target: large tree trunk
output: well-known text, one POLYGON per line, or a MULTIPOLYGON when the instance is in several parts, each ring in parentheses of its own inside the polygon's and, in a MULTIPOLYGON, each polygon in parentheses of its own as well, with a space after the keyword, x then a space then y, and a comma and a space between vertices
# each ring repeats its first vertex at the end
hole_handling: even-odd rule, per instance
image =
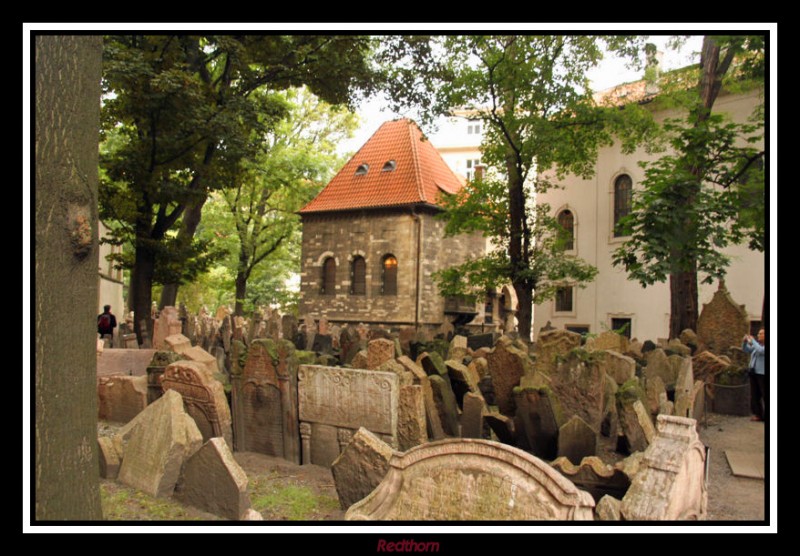
POLYGON ((533 290, 527 283, 514 284, 518 302, 518 311, 517 315, 518 323, 518 331, 521 338, 529 342, 531 337, 532 321, 532 312, 533 290))
MULTIPOLYGON (((722 87, 722 80, 732 60, 732 49, 721 59, 721 49, 712 37, 705 36, 701 54, 701 77, 698 85, 699 95, 699 102, 693 109, 694 126, 698 127, 704 124, 710 115, 715 101, 722 87)), ((692 263, 693 268, 676 271, 670 274, 671 309, 669 339, 677 338, 684 329, 696 330, 699 310, 696 263, 692 263)), ((701 187, 701 169, 695 166, 689 168, 690 173, 696 177, 696 190, 682 201, 689 205, 694 204, 701 187)), ((700 145, 689 145, 688 152, 704 146, 700 145)), ((684 226, 692 226, 693 222, 686 222, 684 226)))
MULTIPOLYGON (((178 235, 177 240, 180 245, 190 245, 192 241, 201 220, 203 206, 207 199, 206 195, 201 200, 186 207, 183 214, 183 220, 181 228, 178 235)), ((176 306, 177 300, 177 295, 179 287, 178 283, 164 284, 160 300, 159 309, 168 306, 176 306)))
POLYGON ((35 263, 35 425, 35 516, 37 520, 102 520, 98 473, 96 374, 96 309, 98 302, 98 151, 102 38, 97 36, 37 36, 35 40, 35 82, 36 92, 35 121, 35 263))
POLYGON ((244 272, 240 271, 237 274, 235 282, 235 304, 234 315, 239 316, 243 316, 243 303, 246 297, 247 287, 247 279, 244 272))
POLYGON ((678 338, 683 330, 687 329, 696 330, 698 317, 698 300, 697 271, 679 272, 670 275, 670 283, 671 305, 669 339, 678 338))
MULTIPOLYGON (((155 266, 155 254, 147 244, 151 241, 145 237, 137 236, 139 238, 135 247, 135 262, 131 272, 131 282, 130 295, 133 300, 134 326, 139 344, 143 343, 143 336, 140 324, 143 320, 146 324, 148 337, 153 340, 153 323, 151 317, 152 295, 152 288, 155 266)), ((145 223, 141 225, 142 229, 148 229, 145 223)))

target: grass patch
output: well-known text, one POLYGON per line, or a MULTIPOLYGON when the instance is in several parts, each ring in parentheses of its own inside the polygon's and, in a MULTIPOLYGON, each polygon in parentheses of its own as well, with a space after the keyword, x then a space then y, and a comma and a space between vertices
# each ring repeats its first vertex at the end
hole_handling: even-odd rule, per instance
POLYGON ((339 509, 338 501, 330 496, 317 494, 309 487, 295 484, 281 485, 269 479, 251 479, 249 485, 251 504, 252 508, 261 513, 265 520, 274 519, 285 519, 295 521, 320 520, 325 518, 328 513, 339 509))
POLYGON ((195 515, 183 505, 171 499, 155 498, 135 489, 110 481, 101 481, 101 506, 104 520, 145 521, 178 521, 213 519, 210 515, 203 517, 195 515))

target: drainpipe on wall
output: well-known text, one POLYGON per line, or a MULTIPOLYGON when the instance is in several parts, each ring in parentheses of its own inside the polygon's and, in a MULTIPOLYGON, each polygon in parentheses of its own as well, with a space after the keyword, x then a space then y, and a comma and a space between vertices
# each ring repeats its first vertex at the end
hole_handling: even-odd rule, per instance
POLYGON ((415 300, 415 315, 414 322, 415 330, 419 330, 420 301, 421 301, 420 291, 421 271, 421 232, 422 222, 420 216, 416 213, 414 208, 412 208, 411 216, 416 225, 416 277, 415 300))

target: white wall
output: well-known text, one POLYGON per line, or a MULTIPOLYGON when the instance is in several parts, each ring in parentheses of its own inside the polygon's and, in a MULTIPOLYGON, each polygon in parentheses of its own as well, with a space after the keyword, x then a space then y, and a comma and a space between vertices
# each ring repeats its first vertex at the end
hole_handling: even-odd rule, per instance
MULTIPOLYGON (((589 325, 592 333, 600 333, 610 326, 611 317, 632 318, 632 335, 640 340, 666 338, 669 330, 669 283, 657 284, 643 289, 637 282, 628 281, 625 271, 612 265, 612 252, 621 245, 624 238, 613 238, 613 183, 619 175, 625 173, 631 176, 635 190, 644 177, 644 170, 637 164, 641 160, 654 160, 660 155, 650 155, 641 150, 626 156, 616 147, 608 147, 600 150, 595 177, 586 181, 572 175, 563 181, 564 189, 553 189, 540 197, 540 202, 548 202, 554 215, 567 206, 575 214, 577 255, 598 268, 598 275, 595 281, 577 292, 572 313, 560 314, 554 312, 554 302, 547 302, 536 306, 534 328, 536 332, 549 321, 558 329, 572 324, 589 325)), ((760 320, 764 292, 765 254, 749 251, 746 246, 735 246, 724 251, 733 258, 725 283, 735 302, 744 305, 752 320, 760 320)), ((719 97, 714 110, 728 113, 737 121, 744 122, 759 100, 757 92, 743 95, 719 97)), ((718 286, 714 283, 710 285, 699 284, 699 301, 701 311, 703 303, 708 303, 718 286)), ((663 113, 659 117, 677 115, 663 113)))

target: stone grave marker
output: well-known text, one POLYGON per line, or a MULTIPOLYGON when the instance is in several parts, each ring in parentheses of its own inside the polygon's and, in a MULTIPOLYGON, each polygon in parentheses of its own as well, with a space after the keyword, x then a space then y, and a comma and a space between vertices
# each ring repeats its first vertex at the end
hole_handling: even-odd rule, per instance
POLYGON ((174 496, 177 500, 205 511, 232 520, 242 520, 250 508, 250 499, 247 491, 248 479, 244 471, 235 460, 228 444, 221 438, 211 438, 198 451, 187 460, 175 489, 174 496))
POLYGON ((98 412, 98 419, 121 423, 127 423, 142 411, 147 405, 147 376, 102 376, 97 378, 98 412))
POLYGON ((353 435, 351 440, 331 465, 331 470, 334 480, 341 508, 345 510, 365 497, 377 487, 386 475, 393 452, 392 447, 387 444, 368 430, 362 427, 353 435))
POLYGON ((161 398, 149 406, 137 416, 128 432, 129 436, 120 468, 118 478, 120 482, 156 497, 171 496, 178 480, 183 464, 202 446, 202 436, 193 418, 185 412, 182 398, 176 390, 166 391, 161 398))
POLYGON ((412 520, 427 521, 462 520, 467 521, 490 520, 518 521, 533 520, 592 520, 594 502, 589 494, 580 490, 543 461, 518 449, 493 441, 474 439, 454 439, 424 444, 401 454, 394 454, 389 462, 389 471, 379 486, 365 498, 350 507, 345 516, 346 520, 412 520))
POLYGON ((533 363, 526 353, 514 345, 508 337, 500 337, 493 350, 490 350, 486 357, 490 377, 491 376, 495 400, 500 412, 506 415, 514 415, 516 407, 512 391, 514 387, 518 386, 523 375, 533 371, 533 363))
POLYGON ((295 463, 300 464, 300 447, 297 406, 297 360, 293 344, 285 340, 277 342, 270 339, 257 339, 249 349, 242 373, 232 377, 232 394, 234 435, 237 451, 251 451, 283 458, 295 463))
POLYGON ((398 448, 403 451, 428 441, 426 411, 425 407, 423 386, 416 384, 404 385, 400 387, 398 425, 398 448))
POLYGON ((193 361, 179 361, 169 365, 165 370, 162 377, 161 384, 164 391, 175 390, 181 395, 187 412, 195 421, 205 443, 215 437, 221 437, 229 446, 233 446, 232 422, 230 410, 222 384, 202 365, 193 361))
POLYGON ((362 426, 395 448, 398 444, 397 431, 398 426, 399 378, 396 373, 311 365, 301 365, 298 374, 299 421, 301 425, 303 464, 330 465, 331 461, 326 461, 329 455, 340 451, 339 432, 352 434, 362 426), (314 454, 321 454, 315 459, 314 454))
POLYGON ((486 411, 485 402, 482 396, 471 392, 467 392, 464 397, 463 404, 463 410, 461 418, 461 434, 462 438, 483 438, 483 415, 486 411))
POLYGON ((560 472, 579 488, 585 490, 591 494, 596 502, 607 496, 613 497, 618 502, 622 499, 630 486, 631 480, 625 472, 605 463, 596 456, 589 456, 582 459, 580 465, 574 465, 567 457, 560 457, 552 462, 552 466, 560 472))
POLYGON ((456 399, 449 382, 443 377, 439 375, 432 375, 429 378, 434 400, 445 435, 456 437, 460 436, 458 409, 456 399))
POLYGON ((558 457, 565 457, 575 465, 580 465, 583 458, 596 455, 597 451, 597 433, 584 421, 576 415, 559 428, 558 437, 558 457))
POLYGON ((736 303, 731 297, 725 286, 724 281, 720 280, 718 289, 709 303, 704 304, 697 321, 697 335, 700 341, 707 346, 713 352, 720 354, 732 346, 740 346, 744 335, 749 333, 749 319, 745 307, 736 303))
POLYGON ((297 334, 298 324, 297 319, 294 315, 290 314, 286 314, 281 317, 282 338, 286 340, 293 341, 297 334))
POLYGON ((368 343, 367 350, 367 369, 376 369, 389 360, 394 360, 395 354, 395 347, 394 342, 388 339, 381 338, 372 340, 368 343))
POLYGON ((581 343, 581 335, 576 333, 565 330, 551 330, 546 332, 541 333, 536 343, 536 353, 535 370, 548 374, 554 371, 557 365, 556 360, 556 356, 565 356, 573 349, 580 347, 581 343))

